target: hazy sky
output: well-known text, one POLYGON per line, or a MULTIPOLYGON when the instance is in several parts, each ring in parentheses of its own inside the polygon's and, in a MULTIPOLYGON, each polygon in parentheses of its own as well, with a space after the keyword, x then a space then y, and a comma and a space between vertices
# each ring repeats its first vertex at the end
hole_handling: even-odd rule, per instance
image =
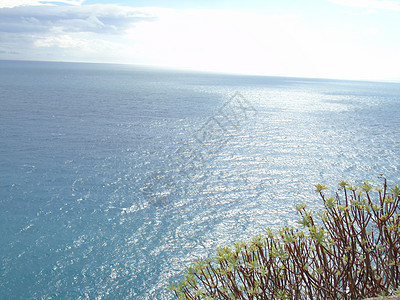
POLYGON ((277 1, 261 0, 201 0, 170 1, 162 0, 112 1, 100 0, 61 0, 56 2, 33 0, 0 0, 0 59, 44 60, 125 63, 222 72, 271 75, 383 80, 400 80, 400 0, 281 0, 277 1))

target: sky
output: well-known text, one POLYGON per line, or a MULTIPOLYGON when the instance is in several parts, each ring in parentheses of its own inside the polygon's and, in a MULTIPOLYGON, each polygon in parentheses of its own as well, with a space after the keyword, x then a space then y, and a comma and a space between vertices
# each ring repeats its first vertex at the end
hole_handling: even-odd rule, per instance
POLYGON ((277 1, 263 0, 201 0, 170 1, 164 0, 109 1, 105 0, 61 0, 57 1, 23 0, 0 0, 0 59, 14 60, 65 61, 134 64, 225 73, 302 77, 400 81, 400 0, 281 0, 277 1))

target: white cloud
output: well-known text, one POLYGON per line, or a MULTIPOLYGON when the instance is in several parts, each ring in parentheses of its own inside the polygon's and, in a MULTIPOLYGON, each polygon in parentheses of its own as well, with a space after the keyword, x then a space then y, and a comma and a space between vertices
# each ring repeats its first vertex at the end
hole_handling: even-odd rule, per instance
POLYGON ((381 10, 379 9, 385 10, 400 11, 400 3, 396 1, 388 0, 328 0, 331 2, 339 5, 351 7, 355 7, 368 9, 373 10, 381 10))
POLYGON ((351 26, 316 27, 308 24, 306 20, 296 15, 268 15, 253 13, 242 13, 229 11, 201 10, 163 10, 157 14, 158 22, 141 23, 129 30, 127 35, 135 49, 135 54, 142 59, 144 63, 174 67, 187 68, 210 71, 272 75, 360 79, 393 78, 400 67, 400 60, 396 59, 396 51, 400 50, 395 44, 390 50, 380 42, 388 36, 375 27, 366 28, 351 26))
POLYGON ((0 46, 0 58, 5 59, 61 60, 72 61, 103 61, 108 62, 128 56, 132 51, 128 51, 122 37, 125 31, 142 22, 152 22, 157 19, 148 12, 129 7, 113 5, 92 5, 62 6, 50 5, 28 6, 22 5, 10 8, 0 8, 0 38, 2 42, 0 46))
POLYGON ((301 26, 300 21, 296 15, 278 15, 268 16, 256 14, 248 14, 229 11, 207 10, 164 10, 158 14, 158 21, 151 23, 142 23, 131 29, 128 36, 135 45, 136 50, 148 62, 152 62, 161 65, 217 71, 251 73, 272 73, 283 72, 306 62, 301 43, 296 37, 296 33, 292 30, 301 26), (294 47, 297 51, 290 56, 294 47))
POLYGON ((371 25, 370 28, 357 28, 353 26, 316 27, 298 15, 274 15, 217 10, 164 9, 160 8, 135 8, 112 5, 44 6, 36 7, 18 7, 0 9, 0 59, 26 59, 103 62, 143 64, 210 71, 270 75, 344 78, 362 79, 393 76, 400 67, 400 60, 396 60, 400 45, 391 49, 385 49, 381 42, 387 35, 371 25))
POLYGON ((363 31, 368 35, 375 35, 380 34, 380 30, 374 27, 370 27, 368 28, 367 28, 363 31))
POLYGON ((85 6, 20 6, 12 8, 0 8, 0 32, 12 32, 16 33, 37 32, 49 32, 55 28, 67 32, 91 32, 116 33, 118 34, 135 23, 143 21, 151 21, 155 19, 152 16, 133 8, 113 5, 87 5, 85 6))
POLYGON ((38 0, 1 0, 0 3, 0 8, 9 8, 26 5, 32 6, 35 5, 41 5, 41 2, 38 0))
POLYGON ((54 1, 50 0, 41 0, 39 1, 45 4, 61 3, 69 5, 82 5, 85 0, 58 0, 54 1))
POLYGON ((87 48, 87 41, 80 39, 75 39, 68 35, 56 35, 58 36, 41 37, 37 37, 37 38, 34 42, 34 46, 39 47, 49 47, 70 48, 87 48))
POLYGON ((0 8, 11 8, 21 6, 29 6, 48 5, 52 5, 55 3, 61 3, 69 5, 83 5, 81 4, 85 1, 83 0, 59 0, 55 1, 47 0, 1 0, 0 3, 0 8))
POLYGON ((361 13, 364 15, 377 15, 378 13, 378 11, 373 9, 368 9, 364 11, 361 13))

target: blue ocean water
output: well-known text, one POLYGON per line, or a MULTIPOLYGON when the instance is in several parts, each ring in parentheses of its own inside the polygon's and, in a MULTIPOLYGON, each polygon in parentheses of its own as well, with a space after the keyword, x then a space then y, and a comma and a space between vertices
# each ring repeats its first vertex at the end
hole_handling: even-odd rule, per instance
POLYGON ((367 179, 376 184, 380 183, 379 174, 384 174, 391 183, 400 183, 400 84, 312 79, 227 75, 172 71, 116 65, 0 61, 0 294, 2 299, 169 299, 173 296, 164 288, 171 282, 180 278, 184 269, 197 258, 214 254, 216 247, 251 238, 268 226, 276 227, 294 223, 297 218, 293 206, 303 201, 316 210, 321 206, 312 184, 324 183, 334 192, 340 179, 358 184, 367 179))

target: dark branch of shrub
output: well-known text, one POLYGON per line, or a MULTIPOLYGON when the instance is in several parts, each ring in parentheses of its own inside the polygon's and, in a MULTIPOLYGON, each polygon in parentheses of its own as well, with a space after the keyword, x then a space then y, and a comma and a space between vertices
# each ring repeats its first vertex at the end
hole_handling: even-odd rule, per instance
POLYGON ((341 195, 329 198, 324 195, 325 185, 314 185, 324 204, 324 209, 316 215, 303 204, 295 206, 300 216, 298 223, 304 228, 284 227, 274 234, 271 229, 267 229, 265 234, 256 236, 249 242, 237 242, 231 247, 220 247, 215 258, 199 260, 187 270, 183 280, 169 287, 175 294, 178 299, 359 299, 400 293, 400 186, 396 185, 389 190, 385 178, 382 188, 375 188, 367 181, 362 185, 357 187, 349 185, 345 180, 339 183, 341 195))

